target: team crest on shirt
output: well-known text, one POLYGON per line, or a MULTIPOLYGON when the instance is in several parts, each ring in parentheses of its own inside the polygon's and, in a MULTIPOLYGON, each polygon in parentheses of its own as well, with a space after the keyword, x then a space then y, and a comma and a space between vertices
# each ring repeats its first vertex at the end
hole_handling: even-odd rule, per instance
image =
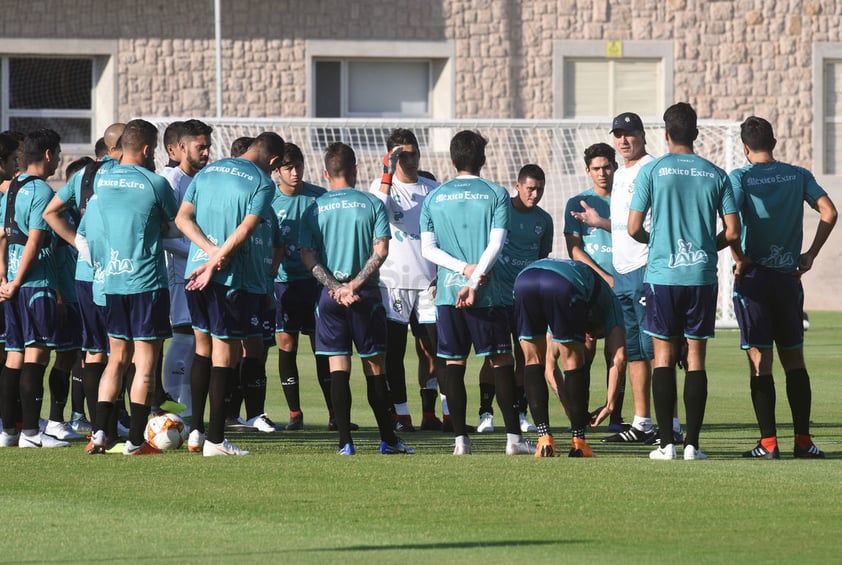
POLYGON ((676 268, 685 267, 708 262, 708 256, 706 252, 700 249, 694 250, 694 244, 680 239, 677 242, 678 252, 670 255, 669 268, 676 268))
POLYGON ((536 223, 534 227, 534 231, 535 235, 539 236, 543 234, 544 229, 542 225, 538 223, 536 223))
POLYGON ((762 258, 757 262, 761 265, 771 268, 785 268, 794 264, 793 254, 790 252, 783 252, 784 248, 782 246, 772 245, 770 248, 770 254, 766 257, 762 258))
POLYGON ((115 249, 110 249, 110 259, 105 270, 105 276, 114 276, 132 273, 135 269, 133 261, 129 258, 120 259, 119 255, 119 251, 115 249))

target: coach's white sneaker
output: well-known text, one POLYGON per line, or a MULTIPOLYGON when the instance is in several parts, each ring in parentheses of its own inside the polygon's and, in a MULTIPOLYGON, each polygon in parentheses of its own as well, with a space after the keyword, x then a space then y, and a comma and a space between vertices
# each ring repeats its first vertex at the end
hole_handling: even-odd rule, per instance
POLYGON ((477 433, 489 433, 494 431, 493 415, 489 412, 485 412, 480 415, 480 419, 476 429, 477 433))
POLYGON ((505 451, 506 455, 534 455, 536 450, 535 445, 521 436, 518 441, 507 441, 506 449, 505 451))
POLYGON ((677 456, 674 444, 669 444, 664 447, 660 447, 649 453, 649 458, 655 460, 673 460, 677 458, 677 456))
POLYGON ((43 432, 44 433, 57 439, 65 441, 74 440, 79 440, 85 437, 75 432, 74 432, 69 423, 49 420, 47 423, 43 432))
POLYGON ((268 433, 275 432, 276 430, 275 424, 271 421, 265 413, 264 413, 252 418, 247 420, 246 423, 247 425, 256 429, 261 432, 268 433))
POLYGON ((68 447, 70 442, 59 440, 42 432, 32 435, 21 434, 19 440, 18 446, 21 448, 45 448, 68 447))
POLYGON ((14 447, 18 445, 20 434, 16 429, 12 428, 13 432, 11 434, 4 429, 0 434, 0 447, 14 447))
POLYGON ((693 445, 686 445, 684 448, 684 452, 683 456, 684 460, 703 460, 707 459, 707 455, 703 452, 699 450, 693 445))
POLYGON ((470 455, 472 452, 472 444, 469 436, 462 436, 457 436, 455 439, 455 448, 453 454, 456 455, 470 455))
POLYGON ((536 426, 529 421, 526 412, 520 412, 519 415, 519 422, 520 428, 522 433, 536 432, 537 430, 536 426))
POLYGON ((225 438, 221 443, 215 443, 205 440, 203 448, 203 454, 205 457, 226 455, 241 456, 251 455, 251 452, 242 449, 232 444, 225 438))

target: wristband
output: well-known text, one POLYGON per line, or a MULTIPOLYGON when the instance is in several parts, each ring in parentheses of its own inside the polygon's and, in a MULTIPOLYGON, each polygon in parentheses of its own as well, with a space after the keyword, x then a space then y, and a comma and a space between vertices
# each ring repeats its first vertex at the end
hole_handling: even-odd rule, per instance
POLYGON ((393 175, 387 172, 384 172, 381 178, 381 184, 391 185, 392 183, 393 175))

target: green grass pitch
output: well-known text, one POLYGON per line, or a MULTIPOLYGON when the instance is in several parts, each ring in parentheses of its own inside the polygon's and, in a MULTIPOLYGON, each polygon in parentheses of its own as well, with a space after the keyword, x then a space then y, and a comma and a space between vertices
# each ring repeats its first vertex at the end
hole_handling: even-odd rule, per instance
MULTIPOLYGON (((813 430, 815 443, 829 455, 826 461, 793 460, 791 427, 782 370, 776 366, 781 461, 746 461, 739 454, 754 445, 758 435, 749 396, 747 365, 735 332, 720 332, 708 350, 709 400, 700 446, 711 458, 706 461, 649 461, 647 447, 602 445, 603 427, 589 435, 597 459, 506 457, 504 432, 474 436, 474 456, 452 457, 452 437, 436 432, 405 433, 404 440, 419 451, 415 456, 378 456, 377 437, 358 360, 353 361, 354 420, 363 428, 355 434, 358 456, 347 458, 336 456, 336 435, 326 431, 327 418, 306 344, 300 357, 305 429, 297 432, 229 434, 231 441, 254 452, 252 457, 207 459, 181 450, 156 457, 86 456, 82 444, 55 450, 0 449, 0 507, 4 519, 0 537, 0 563, 87 563, 91 562, 256 563, 561 563, 838 562, 842 488, 842 389, 839 385, 841 314, 813 313, 805 349, 813 387, 813 430)), ((286 420, 274 354, 269 359, 269 413, 278 423, 286 420)), ((567 447, 567 422, 555 405, 550 415, 559 447, 567 447)), ((421 406, 414 380, 415 362, 408 361, 410 408, 418 424, 421 406)), ((605 396, 599 360, 592 375, 591 405, 595 407, 605 396)), ((474 424, 478 395, 475 378, 469 378, 469 418, 474 424)), ((475 361, 467 374, 477 374, 475 361)))

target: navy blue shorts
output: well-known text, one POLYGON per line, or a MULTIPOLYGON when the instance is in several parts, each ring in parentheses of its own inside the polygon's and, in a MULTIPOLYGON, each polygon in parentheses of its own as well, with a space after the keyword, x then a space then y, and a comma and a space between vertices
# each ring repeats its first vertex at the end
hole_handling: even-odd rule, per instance
POLYGON ((527 269, 521 273, 515 281, 514 292, 514 309, 516 320, 518 339, 530 340, 544 338, 547 332, 551 333, 554 341, 562 343, 584 343, 589 309, 588 300, 569 280, 557 273, 543 269, 527 269))
POLYGON ((64 303, 64 316, 59 322, 57 332, 57 339, 56 352, 77 351, 81 349, 82 334, 80 314, 77 303, 64 303))
POLYGON ((352 355, 352 342, 361 358, 370 357, 386 352, 386 316, 379 289, 376 285, 366 285, 356 291, 361 299, 349 307, 342 306, 330 297, 328 289, 322 287, 316 312, 316 335, 315 339, 316 353, 322 355, 352 355))
POLYGON ((57 327, 58 309, 56 291, 48 287, 20 287, 15 297, 3 303, 6 321, 6 350, 21 352, 28 346, 35 346, 53 349, 57 344, 57 327))
POLYGON ((157 290, 128 295, 106 294, 105 316, 107 333, 110 338, 133 341, 147 341, 171 338, 171 328, 169 316, 169 293, 167 288, 157 290))
POLYGON ((213 281, 201 291, 186 291, 187 301, 194 329, 206 333, 210 333, 212 337, 225 340, 239 340, 262 336, 261 309, 265 295, 252 293, 239 289, 232 289, 213 281))
POLYGON ((643 279, 645 272, 645 266, 628 273, 615 273, 613 290, 622 307, 624 327, 626 336, 626 352, 628 361, 648 360, 654 358, 654 352, 651 337, 643 331, 646 318, 646 309, 645 286, 643 279))
POLYGON ((276 316, 275 298, 272 293, 267 292, 263 297, 261 304, 260 318, 261 330, 264 346, 269 349, 276 344, 275 338, 276 316))
POLYGON ((313 278, 285 282, 284 283, 274 282, 275 302, 275 331, 293 334, 301 333, 312 335, 315 331, 315 308, 319 299, 320 289, 319 283, 313 278))
POLYGON ((647 314, 644 329, 651 336, 662 339, 674 339, 684 337, 692 339, 708 339, 713 337, 715 332, 717 285, 687 286, 678 286, 646 284, 646 295, 647 314))
POLYGON ((791 273, 785 273, 759 266, 755 266, 735 283, 733 300, 735 313, 741 332, 741 345, 742 349, 757 348, 770 348, 775 344, 782 349, 800 349, 803 345, 803 289, 800 278, 791 273))
POLYGON ((108 352, 108 340, 105 321, 105 308, 96 304, 93 299, 92 282, 76 280, 75 286, 81 324, 81 346, 83 351, 94 353, 108 352))
POLYGON ((446 359, 464 359, 468 357, 472 345, 477 356, 485 356, 512 352, 512 341, 504 308, 500 306, 485 308, 459 308, 449 305, 438 305, 437 310, 437 331, 438 343, 437 356, 446 359))

